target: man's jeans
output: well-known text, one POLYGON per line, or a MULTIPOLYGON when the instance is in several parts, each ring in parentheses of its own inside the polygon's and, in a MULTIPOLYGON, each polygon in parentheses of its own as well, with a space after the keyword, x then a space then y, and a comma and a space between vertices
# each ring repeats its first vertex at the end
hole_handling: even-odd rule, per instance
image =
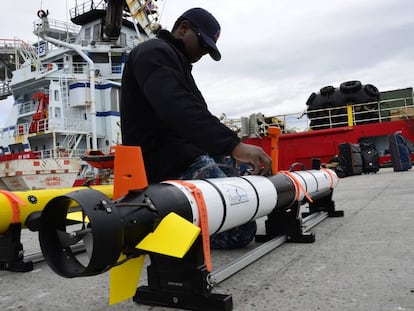
MULTIPOLYGON (((214 158, 207 155, 203 155, 198 157, 194 163, 186 170, 183 173, 178 179, 184 180, 214 178, 235 176, 239 176, 239 171, 234 168, 232 159, 226 158, 224 157, 214 158)), ((210 242, 211 248, 218 249, 230 249, 246 247, 255 237, 257 226, 255 221, 251 221, 251 222, 235 227, 227 231, 212 235, 210 238, 210 242)))

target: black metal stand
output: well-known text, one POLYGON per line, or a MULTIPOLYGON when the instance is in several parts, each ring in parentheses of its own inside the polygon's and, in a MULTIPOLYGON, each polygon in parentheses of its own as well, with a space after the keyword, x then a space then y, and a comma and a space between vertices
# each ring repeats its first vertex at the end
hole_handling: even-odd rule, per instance
POLYGON ((315 241, 315 237, 313 233, 304 233, 302 227, 302 219, 299 214, 300 208, 300 202, 296 201, 288 210, 275 210, 269 214, 267 219, 265 222, 265 226, 266 234, 256 236, 256 242, 265 242, 270 240, 278 236, 282 235, 286 235, 288 242, 305 243, 311 243, 315 241))
POLYGON ((33 261, 27 261, 29 262, 24 261, 23 250, 23 246, 21 242, 21 223, 14 223, 10 224, 8 230, 0 235, 0 270, 6 270, 16 272, 27 272, 33 270, 33 261))
POLYGON ((208 272, 204 264, 204 260, 200 236, 183 259, 179 259, 167 256, 156 254, 150 254, 151 264, 147 267, 148 281, 148 286, 140 286, 137 290, 133 300, 141 304, 161 306, 191 310, 214 311, 229 311, 233 309, 233 304, 231 295, 227 295, 211 293, 211 286, 207 283, 208 272))
POLYGON ((317 200, 316 200, 312 203, 308 203, 309 207, 309 213, 302 213, 302 217, 305 217, 311 214, 318 212, 327 212, 329 217, 343 217, 344 215, 344 211, 340 210, 338 212, 335 208, 335 203, 332 199, 333 194, 333 190, 332 188, 329 196, 325 196, 317 200))
MULTIPOLYGON (((227 295, 211 293, 212 285, 214 281, 204 265, 204 260, 200 236, 182 260, 158 254, 150 254, 151 264, 147 267, 148 281, 148 286, 140 286, 137 290, 133 300, 138 303, 147 305, 160 306, 190 310, 211 311, 229 311, 233 309, 232 295, 227 295)), ((256 242, 266 242, 279 237, 285 238, 278 245, 284 242, 311 243, 315 241, 314 234, 305 232, 300 213, 301 202, 297 201, 286 210, 276 210, 269 214, 265 222, 266 234, 256 236, 256 242)), ((344 215, 343 211, 336 211, 331 191, 330 195, 309 203, 309 214, 327 212, 328 216, 337 217, 344 215)), ((230 267, 230 270, 237 270, 230 267)))
POLYGON ((266 242, 280 235, 286 235, 287 239, 287 242, 304 243, 313 243, 315 240, 315 235, 312 233, 304 233, 301 219, 318 212, 327 212, 329 217, 343 217, 345 212, 335 210, 335 202, 332 200, 333 190, 332 188, 330 194, 319 199, 315 199, 312 203, 308 202, 309 212, 305 212, 300 215, 300 202, 296 201, 288 210, 275 210, 267 216, 269 217, 265 222, 265 227, 266 233, 263 235, 256 235, 256 242, 266 242))

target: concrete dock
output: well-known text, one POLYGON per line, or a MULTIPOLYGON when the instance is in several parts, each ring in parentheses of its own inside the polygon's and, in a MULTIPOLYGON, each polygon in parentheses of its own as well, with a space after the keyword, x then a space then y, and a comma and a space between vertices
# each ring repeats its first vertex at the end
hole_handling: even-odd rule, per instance
MULTIPOLYGON (((391 311, 414 310, 414 171, 395 172, 390 168, 383 168, 376 174, 354 176, 340 179, 333 196, 337 210, 344 210, 345 216, 341 218, 328 218, 310 230, 316 235, 316 241, 311 244, 285 243, 236 274, 214 287, 213 292, 233 295, 234 310, 272 310, 289 311, 327 310, 391 311)), ((0 271, 0 310, 36 311, 69 310, 175 310, 170 308, 153 307, 136 304, 132 300, 108 307, 108 290, 109 274, 105 273, 94 277, 66 279, 54 274, 45 262, 36 263, 33 271, 25 273, 0 271)), ((231 251, 212 251, 213 270, 244 254, 246 250, 231 251)), ((26 252, 39 251, 36 234, 23 229, 23 244, 26 252)), ((142 272, 141 284, 146 284, 146 271, 142 272)))

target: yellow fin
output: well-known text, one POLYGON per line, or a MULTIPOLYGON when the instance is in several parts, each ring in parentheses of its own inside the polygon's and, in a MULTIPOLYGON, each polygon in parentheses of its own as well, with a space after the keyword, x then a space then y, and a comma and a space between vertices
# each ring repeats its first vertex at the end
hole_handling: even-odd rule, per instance
POLYGON ((200 228, 175 213, 172 212, 165 217, 164 217, 156 228, 155 231, 147 235, 136 247, 142 250, 159 253, 160 254, 181 258, 185 255, 200 233, 200 228))
MULTIPOLYGON (((118 303, 131 298, 135 295, 144 262, 145 256, 141 254, 141 256, 134 258, 130 259, 124 263, 121 264, 110 269, 110 273, 109 302, 110 305, 118 303)), ((122 254, 118 260, 119 261, 123 260, 126 256, 122 254)))
POLYGON ((89 223, 89 220, 87 216, 83 219, 84 216, 83 215, 81 211, 76 211, 78 212, 69 212, 66 217, 66 219, 75 221, 80 222, 84 222, 89 223))

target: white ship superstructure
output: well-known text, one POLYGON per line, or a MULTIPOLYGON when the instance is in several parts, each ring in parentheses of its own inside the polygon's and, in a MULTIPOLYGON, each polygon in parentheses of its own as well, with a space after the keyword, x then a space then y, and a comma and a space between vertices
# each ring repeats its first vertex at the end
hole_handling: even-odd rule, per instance
POLYGON ((28 44, 19 40, 4 40, 0 42, 1 59, 4 71, 0 88, 0 95, 3 99, 12 93, 14 100, 14 104, 5 126, 0 133, 0 187, 12 190, 23 190, 36 188, 72 186, 79 173, 86 168, 93 175, 93 169, 82 164, 80 157, 88 150, 96 150, 109 151, 110 147, 121 142, 119 120, 120 85, 122 71, 129 52, 134 46, 153 36, 152 32, 156 24, 157 12, 151 1, 127 1, 133 14, 124 10, 126 2, 122 1, 87 1, 70 10, 71 23, 53 20, 48 17, 49 11, 39 10, 37 14, 39 18, 34 24, 34 33, 39 38, 35 44, 28 44))

